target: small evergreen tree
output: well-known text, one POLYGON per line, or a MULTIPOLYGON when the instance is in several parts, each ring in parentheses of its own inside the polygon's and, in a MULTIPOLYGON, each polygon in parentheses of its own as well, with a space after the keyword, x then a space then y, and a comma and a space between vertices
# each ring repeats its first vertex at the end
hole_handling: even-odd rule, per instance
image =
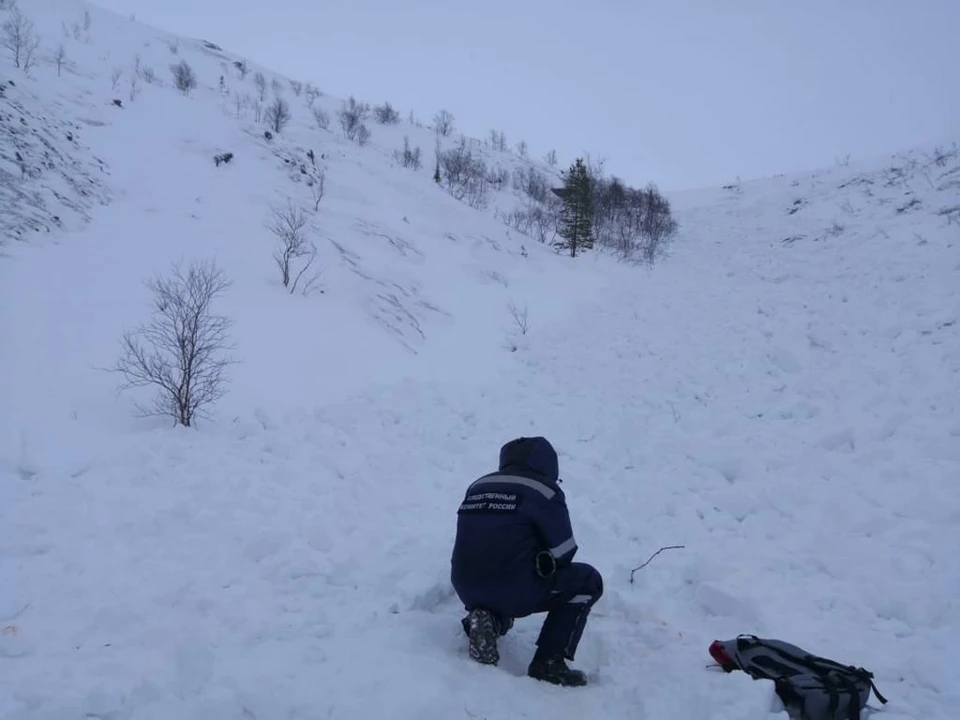
POLYGON ((559 239, 556 244, 558 248, 570 251, 571 257, 576 257, 578 251, 593 248, 593 239, 592 235, 594 215, 592 195, 592 182, 588 171, 582 159, 578 157, 564 177, 563 204, 559 226, 559 239))

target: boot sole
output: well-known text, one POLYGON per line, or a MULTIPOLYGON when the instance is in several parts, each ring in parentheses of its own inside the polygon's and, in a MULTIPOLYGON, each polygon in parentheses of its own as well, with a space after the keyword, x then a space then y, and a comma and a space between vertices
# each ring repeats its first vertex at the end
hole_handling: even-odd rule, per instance
POLYGON ((479 663, 487 665, 496 665, 499 661, 499 653, 497 645, 498 634, 494 624, 494 619, 490 613, 483 611, 477 611, 471 616, 469 625, 470 631, 469 654, 472 659, 479 663))

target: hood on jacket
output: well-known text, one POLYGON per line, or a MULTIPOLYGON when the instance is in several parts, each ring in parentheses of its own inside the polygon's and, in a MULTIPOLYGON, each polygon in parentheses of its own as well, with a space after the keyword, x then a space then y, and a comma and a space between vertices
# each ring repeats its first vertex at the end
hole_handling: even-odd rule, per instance
POLYGON ((510 441, 503 445, 500 451, 499 471, 503 472, 512 470, 532 473, 554 483, 560 482, 557 453, 549 441, 545 437, 521 437, 510 441))

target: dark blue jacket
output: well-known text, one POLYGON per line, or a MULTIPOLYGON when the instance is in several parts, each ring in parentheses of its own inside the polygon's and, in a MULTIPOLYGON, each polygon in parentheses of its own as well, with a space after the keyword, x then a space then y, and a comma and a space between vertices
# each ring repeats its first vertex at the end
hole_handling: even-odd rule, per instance
POLYGON ((558 568, 569 565, 578 549, 573 534, 563 491, 559 487, 557 455, 550 443, 542 437, 513 439, 501 449, 499 470, 480 478, 469 486, 458 512, 457 532, 452 558, 451 581, 466 606, 484 606, 518 618, 535 610, 531 607, 542 595, 544 582, 536 573, 535 556, 546 549, 554 558, 558 568))

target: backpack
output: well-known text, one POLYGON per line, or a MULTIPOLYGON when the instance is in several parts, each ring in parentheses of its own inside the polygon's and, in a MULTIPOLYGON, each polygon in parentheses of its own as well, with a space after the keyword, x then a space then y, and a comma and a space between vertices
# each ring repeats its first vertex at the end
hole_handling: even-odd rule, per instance
POLYGON ((715 641, 709 646, 709 653, 725 672, 742 670, 755 679, 766 679, 774 681, 776 691, 791 717, 801 720, 859 720, 872 691, 883 705, 887 702, 873 683, 873 674, 865 669, 846 665, 812 654, 794 645, 776 639, 761 639, 751 635, 740 635, 735 640, 715 641))

